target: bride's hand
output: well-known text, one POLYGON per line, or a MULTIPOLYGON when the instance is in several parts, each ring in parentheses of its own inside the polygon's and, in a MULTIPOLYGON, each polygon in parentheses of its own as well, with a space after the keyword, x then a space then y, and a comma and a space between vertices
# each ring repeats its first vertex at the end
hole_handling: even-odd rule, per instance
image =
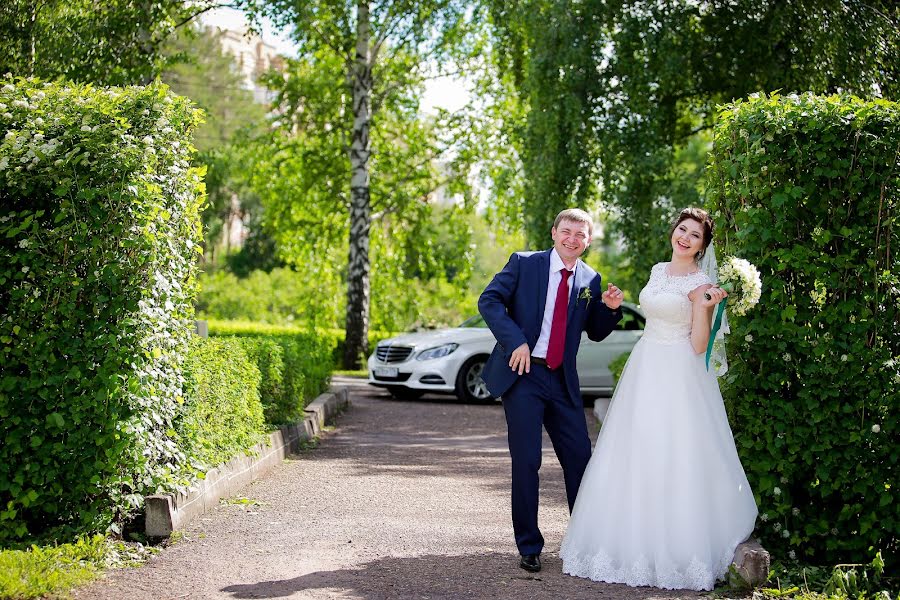
POLYGON ((696 300, 695 303, 699 302, 699 306, 706 308, 712 308, 721 302, 724 298, 728 296, 728 292, 720 287, 714 286, 708 286, 705 292, 700 292, 695 295, 696 300), (710 299, 706 299, 708 295, 710 299))
POLYGON ((707 290, 713 287, 711 284, 704 284, 700 286, 688 293, 688 299, 693 303, 700 301, 704 301, 703 293, 707 290))

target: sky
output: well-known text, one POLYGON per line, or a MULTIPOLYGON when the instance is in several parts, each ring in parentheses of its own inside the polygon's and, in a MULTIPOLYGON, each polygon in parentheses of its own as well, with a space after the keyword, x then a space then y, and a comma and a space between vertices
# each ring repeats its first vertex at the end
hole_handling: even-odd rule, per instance
MULTIPOLYGON (((458 78, 445 77, 427 81, 425 93, 422 100, 422 111, 433 115, 437 107, 452 111, 458 110, 470 99, 466 84, 458 78)), ((217 8, 201 15, 200 20, 205 25, 240 31, 246 27, 247 20, 243 12, 235 9, 227 8, 217 8)), ((296 47, 288 35, 276 29, 269 20, 265 19, 262 24, 262 30, 261 34, 264 41, 274 46, 282 54, 289 57, 296 57, 296 47)))

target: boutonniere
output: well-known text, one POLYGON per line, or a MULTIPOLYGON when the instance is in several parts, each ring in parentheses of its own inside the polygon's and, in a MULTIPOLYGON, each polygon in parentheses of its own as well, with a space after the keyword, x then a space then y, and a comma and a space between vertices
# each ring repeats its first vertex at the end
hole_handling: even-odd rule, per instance
POLYGON ((588 288, 584 288, 578 297, 578 300, 587 300, 586 308, 589 307, 590 302, 592 298, 591 290, 588 288))

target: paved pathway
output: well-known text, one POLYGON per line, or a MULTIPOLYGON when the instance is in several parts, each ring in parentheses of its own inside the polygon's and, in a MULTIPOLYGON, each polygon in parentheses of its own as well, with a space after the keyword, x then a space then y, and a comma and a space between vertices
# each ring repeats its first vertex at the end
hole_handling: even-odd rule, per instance
POLYGON ((437 396, 414 402, 398 402, 358 381, 343 379, 335 383, 352 385, 352 406, 317 446, 287 461, 241 492, 252 504, 223 504, 189 524, 181 539, 140 568, 113 570, 103 579, 73 594, 80 599, 273 598, 411 599, 416 598, 582 599, 695 598, 699 594, 600 584, 563 575, 557 554, 568 517, 561 471, 546 437, 542 478, 540 521, 546 541, 543 571, 535 577, 518 568, 510 518, 509 493, 509 458, 505 441, 505 423, 500 405, 468 405, 437 396))

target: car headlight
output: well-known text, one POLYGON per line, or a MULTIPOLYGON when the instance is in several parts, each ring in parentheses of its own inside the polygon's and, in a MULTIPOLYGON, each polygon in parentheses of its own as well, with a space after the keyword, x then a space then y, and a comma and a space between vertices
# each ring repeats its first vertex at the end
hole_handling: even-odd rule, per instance
POLYGON ((421 352, 416 356, 416 360, 427 360, 445 357, 455 351, 459 346, 459 344, 453 343, 447 344, 432 348, 427 349, 421 352))

